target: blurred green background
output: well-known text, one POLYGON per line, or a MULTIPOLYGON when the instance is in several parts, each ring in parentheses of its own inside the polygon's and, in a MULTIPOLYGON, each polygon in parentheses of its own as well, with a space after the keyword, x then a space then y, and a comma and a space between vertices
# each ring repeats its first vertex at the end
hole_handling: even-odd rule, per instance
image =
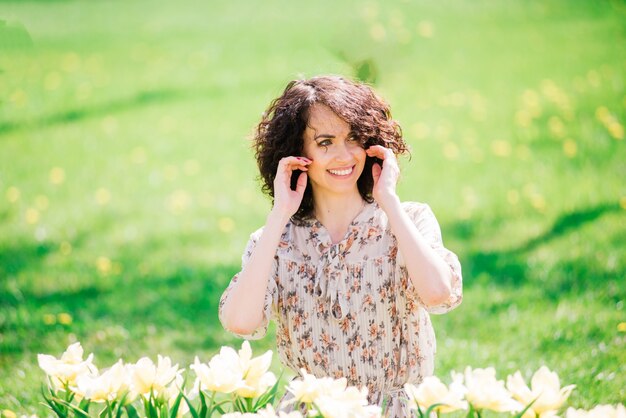
MULTIPOLYGON (((624 127, 626 104, 626 4, 622 1, 369 1, 365 2, 215 1, 148 2, 138 1, 0 1, 0 410, 46 414, 38 392, 45 378, 36 361, 36 353, 60 354, 70 342, 80 341, 102 369, 121 357, 130 363, 145 355, 167 354, 186 368, 197 354, 205 362, 222 344, 240 345, 217 321, 217 299, 238 267, 249 234, 263 224, 271 204, 260 192, 248 139, 262 112, 292 78, 335 73, 367 79, 390 104, 412 149, 412 160, 402 160, 401 199, 429 202, 440 222, 446 246, 458 253, 464 269, 465 299, 459 309, 433 319, 438 338, 437 375, 447 382, 450 370, 494 365, 500 378, 519 369, 527 379, 543 363, 559 373, 563 384, 577 384, 568 405, 589 408, 598 403, 616 403, 626 398, 626 153, 624 127)), ((256 352, 274 347, 272 334, 252 345, 256 352)))

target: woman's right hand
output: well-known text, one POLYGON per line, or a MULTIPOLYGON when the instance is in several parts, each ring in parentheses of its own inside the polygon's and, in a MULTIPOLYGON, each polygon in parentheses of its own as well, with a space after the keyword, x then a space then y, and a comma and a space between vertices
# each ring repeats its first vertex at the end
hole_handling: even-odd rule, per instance
POLYGON ((279 162, 274 182, 274 206, 273 210, 277 211, 283 215, 289 217, 296 213, 300 206, 306 188, 307 180, 307 166, 313 161, 307 158, 290 156, 282 158, 279 162), (291 189, 291 179, 294 170, 298 170, 302 171, 298 178, 295 191, 291 189))

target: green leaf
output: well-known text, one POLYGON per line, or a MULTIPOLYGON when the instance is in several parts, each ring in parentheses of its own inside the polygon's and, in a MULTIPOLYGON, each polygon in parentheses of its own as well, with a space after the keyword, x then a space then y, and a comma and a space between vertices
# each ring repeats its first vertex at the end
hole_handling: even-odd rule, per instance
POLYGON ((150 408, 149 406, 151 402, 150 399, 146 399, 143 397, 142 396, 142 401, 144 408, 144 413, 146 418, 147 418, 151 417, 150 412, 150 408))
POLYGON ((83 418, 89 418, 89 416, 86 412, 66 401, 58 398, 57 402, 69 409, 71 410, 77 415, 83 418))
POLYGON ((106 418, 108 413, 109 413, 109 408, 111 408, 107 405, 106 407, 102 409, 102 410, 99 414, 99 418, 106 418))
POLYGON ((207 414, 207 408, 206 401, 204 395, 202 391, 199 391, 200 401, 201 399, 201 405, 199 414, 200 418, 206 418, 207 414))
POLYGON ((124 405, 125 405, 127 399, 129 395, 129 393, 127 390, 119 400, 119 404, 118 404, 120 407, 124 405))
MULTIPOLYGON (((280 380, 280 376, 274 385, 261 395, 257 400, 253 407, 254 412, 258 411, 258 410, 263 408, 269 403, 273 404, 278 388, 280 380)), ((282 378, 282 372, 281 375, 282 378)))
POLYGON ((184 395, 182 395, 186 402, 189 408, 190 412, 190 413, 192 416, 192 418, 199 418, 199 416, 196 410, 193 406, 188 398, 183 394, 184 395))
POLYGON ((242 413, 246 412, 246 405, 242 398, 239 397, 235 395, 234 397, 233 404, 234 410, 237 412, 242 412, 242 413))
POLYGON ((522 418, 525 412, 538 400, 539 396, 537 396, 533 401, 528 404, 525 408, 516 415, 515 414, 514 418, 522 418))
POLYGON ((169 417, 172 418, 176 418, 183 395, 182 390, 177 397, 171 410, 170 411, 169 417))
POLYGON ((388 398, 387 396, 383 396, 383 399, 381 407, 381 411, 383 415, 386 413, 387 408, 388 398))
POLYGON ((466 417, 467 418, 472 418, 474 415, 474 411, 475 411, 472 404, 470 402, 469 404, 469 408, 468 413, 466 417))
POLYGON ((60 418, 65 418, 68 416, 63 411, 59 409, 55 402, 46 396, 45 392, 42 392, 45 401, 48 407, 60 418))
POLYGON ((89 412, 89 408, 91 404, 91 400, 85 398, 79 403, 78 408, 79 408, 87 413, 89 412))
POLYGON ((431 412, 438 407, 447 404, 439 403, 434 403, 436 404, 432 404, 426 411, 424 415, 427 417, 430 417, 431 412))
POLYGON ((131 404, 125 406, 128 418, 139 418, 139 416, 135 407, 131 404))
POLYGON ((154 403, 154 399, 151 392, 150 400, 149 398, 148 405, 148 414, 147 418, 159 418, 158 412, 156 407, 154 403))
POLYGON ((125 396, 117 404, 115 412, 115 418, 121 418, 123 411, 123 404, 125 396))
POLYGON ((68 418, 69 414, 66 407, 63 406, 60 402, 60 398, 57 397, 55 391, 53 391, 51 387, 44 388, 42 384, 42 394, 44 398, 50 409, 60 418, 68 418), (45 392, 49 392, 49 396, 47 393, 45 392))

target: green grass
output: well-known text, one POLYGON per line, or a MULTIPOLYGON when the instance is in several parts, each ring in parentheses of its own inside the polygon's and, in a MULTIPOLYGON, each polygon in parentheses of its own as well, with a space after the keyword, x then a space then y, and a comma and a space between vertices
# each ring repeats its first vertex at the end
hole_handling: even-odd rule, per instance
MULTIPOLYGON (((413 150, 411 161, 402 160, 403 178, 397 189, 404 200, 428 201, 441 223, 445 244, 461 256, 465 282, 465 303, 449 314, 433 318, 438 338, 437 375, 447 381, 450 370, 494 365, 502 378, 518 369, 528 378, 543 363, 560 374, 563 383, 578 385, 568 404, 581 408, 626 399, 626 335, 617 325, 625 322, 626 232, 626 154, 623 130, 626 106, 625 7, 618 1, 528 3, 484 0, 469 2, 210 2, 153 3, 149 2, 0 2, 0 20, 29 31, 33 45, 0 42, 0 409, 45 414, 38 391, 44 377, 36 362, 36 353, 60 354, 69 343, 78 339, 102 368, 121 358, 133 362, 143 355, 167 354, 186 368, 196 354, 206 360, 224 344, 241 344, 221 329, 216 314, 218 297, 238 267, 248 234, 263 224, 269 205, 255 181, 256 167, 246 139, 265 108, 291 78, 326 73, 353 74, 364 59, 373 64, 377 90, 390 104, 413 150)), ((274 347, 271 335, 253 345, 256 351, 274 347)))

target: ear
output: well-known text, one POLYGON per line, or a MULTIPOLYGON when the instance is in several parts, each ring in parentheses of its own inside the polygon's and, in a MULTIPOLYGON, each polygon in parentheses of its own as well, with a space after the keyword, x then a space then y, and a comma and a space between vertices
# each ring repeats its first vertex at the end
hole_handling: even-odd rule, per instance
POLYGON ((382 167, 378 163, 374 163, 372 166, 372 175, 374 180, 374 184, 376 184, 378 181, 380 177, 382 171, 382 167))

